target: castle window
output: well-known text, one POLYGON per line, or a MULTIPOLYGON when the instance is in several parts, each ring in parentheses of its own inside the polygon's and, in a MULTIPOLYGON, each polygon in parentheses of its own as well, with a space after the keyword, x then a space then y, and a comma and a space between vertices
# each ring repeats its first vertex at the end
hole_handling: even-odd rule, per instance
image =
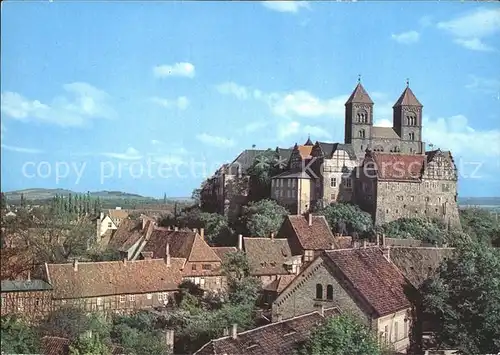
POLYGON ((359 134, 359 137, 364 139, 365 137, 365 130, 363 129, 361 130, 360 130, 358 134, 359 134))
POLYGON ((366 111, 361 111, 357 113, 357 119, 358 123, 367 123, 368 121, 368 116, 366 111))
POLYGON ((415 141, 415 133, 414 132, 410 132, 409 135, 409 139, 413 141, 414 139, 415 141))
POLYGON ((327 300, 333 300, 333 287, 332 285, 328 285, 327 288, 327 292, 326 296, 327 300))
POLYGON ((337 186, 337 182, 336 178, 331 178, 331 187, 335 187, 337 186))
POLYGON ((323 299, 323 286, 320 284, 316 284, 316 299, 323 299))

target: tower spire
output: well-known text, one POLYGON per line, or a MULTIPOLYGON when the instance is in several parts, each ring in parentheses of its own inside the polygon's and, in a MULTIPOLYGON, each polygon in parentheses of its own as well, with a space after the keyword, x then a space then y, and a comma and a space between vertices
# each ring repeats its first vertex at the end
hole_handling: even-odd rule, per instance
POLYGON ((361 74, 358 74, 358 84, 362 83, 361 82, 361 74))

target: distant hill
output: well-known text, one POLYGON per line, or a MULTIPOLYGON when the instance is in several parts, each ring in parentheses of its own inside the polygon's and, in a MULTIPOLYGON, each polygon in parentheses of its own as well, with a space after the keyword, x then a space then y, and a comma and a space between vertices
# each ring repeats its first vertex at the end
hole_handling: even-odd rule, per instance
POLYGON ((490 206, 500 206, 500 197, 459 197, 458 201, 459 205, 490 206))
MULTIPOLYGON (((14 202, 20 200, 22 194, 26 200, 35 201, 49 200, 50 199, 57 195, 62 195, 66 196, 70 194, 75 195, 80 194, 78 195, 84 194, 65 189, 54 189, 35 188, 31 189, 28 189, 5 192, 5 195, 8 201, 14 202)), ((96 198, 98 197, 103 200, 110 199, 117 199, 140 200, 142 201, 147 200, 156 201, 157 199, 150 197, 118 191, 96 191, 94 192, 90 192, 90 196, 96 198)))

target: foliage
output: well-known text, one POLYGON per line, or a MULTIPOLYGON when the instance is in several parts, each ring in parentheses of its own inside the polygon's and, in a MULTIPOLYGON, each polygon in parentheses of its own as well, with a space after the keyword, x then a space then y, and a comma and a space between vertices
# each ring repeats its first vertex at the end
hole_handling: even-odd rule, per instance
POLYGON ((60 337, 67 338, 73 341, 77 340, 79 336, 89 330, 90 330, 90 321, 85 312, 78 308, 68 307, 64 307, 51 312, 45 321, 40 326, 42 333, 60 337))
POLYGON ((270 195, 271 187, 271 178, 276 175, 281 171, 281 168, 275 151, 268 149, 268 150, 256 156, 251 166, 248 168, 246 173, 250 176, 250 182, 249 201, 258 201, 266 198, 270 195))
POLYGON ((243 212, 240 219, 242 224, 244 225, 247 231, 248 235, 255 236, 269 236, 270 233, 278 231, 285 218, 289 213, 283 206, 281 206, 274 201, 269 199, 265 199, 257 202, 251 202, 247 205, 243 207, 243 212))
POLYGON ((123 258, 119 251, 113 250, 114 249, 94 250, 96 249, 89 251, 86 255, 90 260, 94 262, 107 261, 118 261, 123 260, 123 258))
POLYGON ((90 332, 90 333, 82 335, 74 342, 70 344, 69 351, 69 355, 111 355, 112 353, 111 349, 109 344, 98 335, 100 334, 94 334, 90 332))
POLYGON ((481 242, 490 243, 497 242, 498 235, 500 228, 500 223, 497 218, 488 210, 481 208, 467 208, 460 210, 460 219, 463 230, 474 238, 481 242))
POLYGON ((350 315, 342 315, 337 317, 329 318, 326 323, 314 329, 310 337, 299 353, 306 355, 322 355, 326 354, 333 355, 367 355, 365 354, 376 355, 383 354, 383 350, 379 347, 376 336, 372 334, 369 328, 363 324, 357 319, 350 315))
POLYGON ((347 228, 348 233, 356 232, 359 233, 363 233, 372 229, 373 224, 370 214, 361 210, 357 205, 346 203, 333 203, 317 211, 316 215, 324 215, 333 232, 340 232, 338 229, 339 225, 345 224, 347 228))
POLYGON ((245 277, 249 277, 251 270, 246 254, 242 251, 238 251, 233 253, 229 253, 225 255, 222 261, 222 266, 223 274, 228 277, 240 280, 245 277))
POLYGON ((391 238, 403 238, 401 239, 411 238, 421 240, 432 244, 441 245, 448 241, 448 231, 445 225, 437 221, 425 218, 400 218, 400 219, 387 223, 381 227, 381 231, 391 238))
POLYGON ((31 354, 38 353, 40 345, 38 334, 18 317, 6 315, 1 317, 1 345, 2 353, 19 354, 31 354))
POLYGON ((455 257, 442 263, 436 276, 422 287, 424 311, 433 317, 438 324, 437 339, 438 343, 458 350, 463 354, 496 353, 500 351, 500 291, 500 250, 486 246, 482 243, 474 242, 457 248, 455 257))
POLYGON ((7 200, 5 194, 2 192, 0 192, 0 208, 3 212, 7 207, 7 200))

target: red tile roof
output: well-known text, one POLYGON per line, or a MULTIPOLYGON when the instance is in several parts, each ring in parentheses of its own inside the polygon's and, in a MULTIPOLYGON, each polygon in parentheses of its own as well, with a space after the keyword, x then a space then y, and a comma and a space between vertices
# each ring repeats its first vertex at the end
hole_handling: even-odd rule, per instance
POLYGON ((360 103, 373 104, 373 102, 364 88, 361 83, 358 83, 351 95, 347 101, 346 104, 351 103, 360 103))
POLYGON ((285 263, 292 255, 287 239, 281 238, 244 237, 244 248, 251 270, 251 275, 265 275, 288 274, 285 263))
POLYGON ((339 315, 340 313, 338 309, 333 309, 325 310, 325 317, 321 316, 319 312, 314 312, 280 322, 270 324, 244 332, 238 333, 235 340, 230 336, 212 340, 196 352, 195 355, 237 354, 254 355, 282 355, 294 353, 307 338, 314 327, 323 323, 327 318, 339 315))
POLYGON ((269 291, 280 293, 294 280, 297 275, 293 274, 288 274, 290 275, 282 275, 268 285, 263 288, 264 290, 269 291))
POLYGON ((325 253, 327 259, 333 263, 350 284, 354 292, 371 306, 379 317, 399 311, 411 306, 410 302, 406 296, 404 289, 410 285, 396 266, 388 261, 383 255, 382 250, 378 247, 368 247, 366 248, 352 249, 329 251, 325 253))
MULTIPOLYGON (((419 181, 421 178, 424 166, 425 159, 426 159, 424 155, 386 154, 388 153, 372 153, 373 161, 375 164, 375 168, 377 172, 377 176, 379 180, 388 181, 419 181)), ((372 167, 365 165, 367 169, 372 167)))
POLYGON ((131 247, 144 235, 143 230, 142 221, 140 220, 124 219, 120 224, 110 239, 108 247, 115 250, 122 251, 126 252, 131 247))
POLYGON ((212 249, 222 261, 226 256, 228 254, 237 252, 237 247, 211 247, 212 249))
POLYGON ((182 271, 186 259, 178 258, 171 258, 169 267, 164 259, 125 261, 85 262, 78 262, 75 269, 74 263, 56 264, 46 264, 46 271, 49 283, 53 286, 53 297, 57 299, 95 297, 108 295, 148 293, 176 290, 182 279, 182 271))
POLYGON ((41 344, 42 350, 44 355, 65 355, 69 354, 69 347, 70 343, 69 339, 60 337, 52 336, 44 336, 41 340, 41 344))
POLYGON ((308 250, 327 250, 337 248, 336 241, 330 228, 324 216, 312 216, 312 225, 309 227, 308 218, 301 215, 290 215, 286 217, 291 225, 303 249, 308 250))

